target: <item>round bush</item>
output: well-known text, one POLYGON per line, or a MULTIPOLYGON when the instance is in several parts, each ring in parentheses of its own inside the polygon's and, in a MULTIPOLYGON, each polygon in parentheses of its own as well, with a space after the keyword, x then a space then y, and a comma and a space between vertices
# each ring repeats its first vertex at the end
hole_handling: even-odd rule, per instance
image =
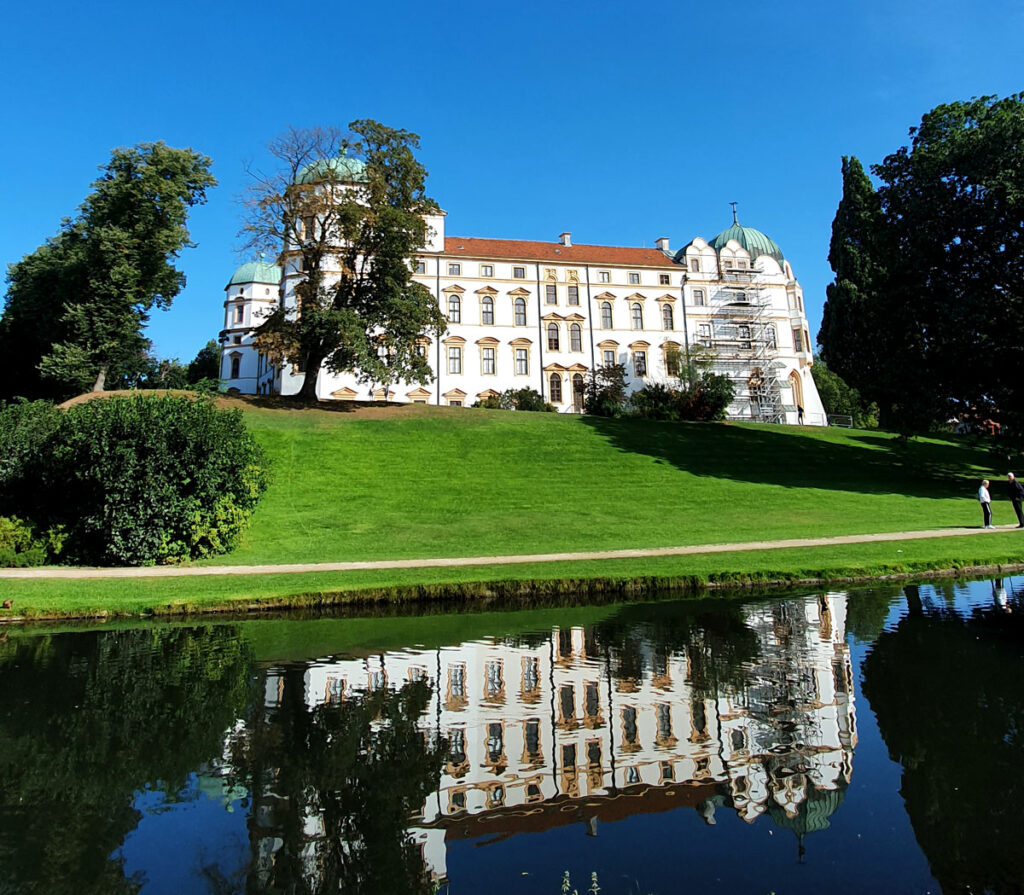
MULTIPOLYGON (((262 451, 245 428, 240 411, 219 411, 209 399, 139 396, 97 399, 72 407, 59 416, 53 431, 25 412, 22 419, 47 436, 30 459, 23 456, 13 480, 0 481, 0 509, 31 520, 37 530, 47 532, 50 543, 59 544, 61 560, 106 565, 135 565, 183 561, 231 550, 247 523, 268 482, 267 462, 262 451)), ((23 434, 14 438, 19 444, 31 437, 23 434)))

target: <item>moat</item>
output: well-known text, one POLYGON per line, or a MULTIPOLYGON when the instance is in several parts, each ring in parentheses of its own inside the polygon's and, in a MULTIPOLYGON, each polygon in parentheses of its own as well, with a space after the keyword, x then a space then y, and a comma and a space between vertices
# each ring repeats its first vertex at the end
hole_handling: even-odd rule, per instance
POLYGON ((0 640, 0 892, 152 893, 419 892, 559 893, 566 873, 582 893, 595 873, 602 893, 730 892, 1018 892, 1024 884, 1019 834, 1024 818, 1024 582, 1023 578, 760 597, 713 598, 420 617, 278 619, 59 631, 11 629, 0 640))

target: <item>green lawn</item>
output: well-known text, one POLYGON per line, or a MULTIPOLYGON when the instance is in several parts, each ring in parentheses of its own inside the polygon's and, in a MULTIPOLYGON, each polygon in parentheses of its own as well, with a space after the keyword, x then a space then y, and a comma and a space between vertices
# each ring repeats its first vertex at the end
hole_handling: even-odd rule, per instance
MULTIPOLYGON (((267 563, 505 554, 693 544, 974 525, 981 519, 973 494, 983 473, 995 477, 984 454, 949 442, 926 440, 901 447, 888 435, 859 431, 750 425, 645 423, 570 416, 418 407, 394 408, 390 418, 363 420, 357 414, 323 411, 249 410, 246 420, 274 460, 275 480, 240 547, 229 558, 232 563, 267 563)), ((996 521, 1009 522, 1008 504, 1000 505, 996 521)))
MULTIPOLYGON (((1002 478, 986 453, 953 441, 915 440, 905 447, 885 433, 745 424, 673 424, 427 407, 370 408, 357 411, 270 408, 246 403, 247 422, 274 461, 274 481, 239 549, 206 564, 278 563, 511 554, 695 544, 979 525, 980 513, 973 495, 980 477, 1002 478)), ((101 609, 128 612, 185 604, 196 606, 374 588, 384 593, 418 584, 441 591, 445 585, 476 582, 637 577, 700 578, 829 577, 1024 560, 1024 533, 1009 532, 973 537, 638 560, 346 573, 103 581, 2 581, 0 587, 20 611, 56 612, 101 609)), ((1009 503, 996 499, 996 523, 1011 522, 1009 503)))

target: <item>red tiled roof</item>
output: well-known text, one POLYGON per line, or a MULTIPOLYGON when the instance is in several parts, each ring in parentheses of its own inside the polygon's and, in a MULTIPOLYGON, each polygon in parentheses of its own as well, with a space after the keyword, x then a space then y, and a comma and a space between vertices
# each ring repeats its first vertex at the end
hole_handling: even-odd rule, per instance
POLYGON ((618 265, 638 267, 656 267, 673 269, 677 267, 667 256, 658 249, 589 245, 577 245, 565 246, 557 242, 550 242, 498 239, 445 237, 445 255, 531 261, 541 261, 601 265, 618 265))

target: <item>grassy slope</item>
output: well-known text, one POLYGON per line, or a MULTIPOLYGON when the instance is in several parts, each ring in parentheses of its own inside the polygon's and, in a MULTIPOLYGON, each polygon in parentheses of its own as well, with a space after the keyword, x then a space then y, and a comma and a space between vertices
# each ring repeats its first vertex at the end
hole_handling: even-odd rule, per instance
MULTIPOLYGON (((858 431, 748 425, 666 424, 422 407, 376 408, 356 413, 247 407, 247 421, 275 461, 275 480, 239 550, 211 563, 269 563, 547 552, 706 543, 976 525, 979 511, 972 497, 978 477, 999 473, 986 468, 987 456, 951 441, 921 440, 902 448, 888 435, 858 431)), ((981 537, 656 559, 421 570, 129 581, 5 581, 0 586, 20 610, 58 611, 104 608, 130 612, 167 604, 197 604, 345 590, 501 580, 650 576, 716 578, 734 575, 820 577, 1016 561, 1024 558, 1024 535, 1001 533, 981 537)), ((1010 522, 1009 504, 997 502, 996 522, 1010 522)))
POLYGON ((232 564, 479 555, 710 543, 977 524, 979 512, 971 497, 985 456, 951 443, 928 441, 898 448, 890 436, 856 431, 787 427, 620 422, 558 415, 416 408, 417 413, 396 412, 391 420, 360 420, 357 415, 327 412, 250 411, 247 421, 275 459, 275 482, 232 564))

